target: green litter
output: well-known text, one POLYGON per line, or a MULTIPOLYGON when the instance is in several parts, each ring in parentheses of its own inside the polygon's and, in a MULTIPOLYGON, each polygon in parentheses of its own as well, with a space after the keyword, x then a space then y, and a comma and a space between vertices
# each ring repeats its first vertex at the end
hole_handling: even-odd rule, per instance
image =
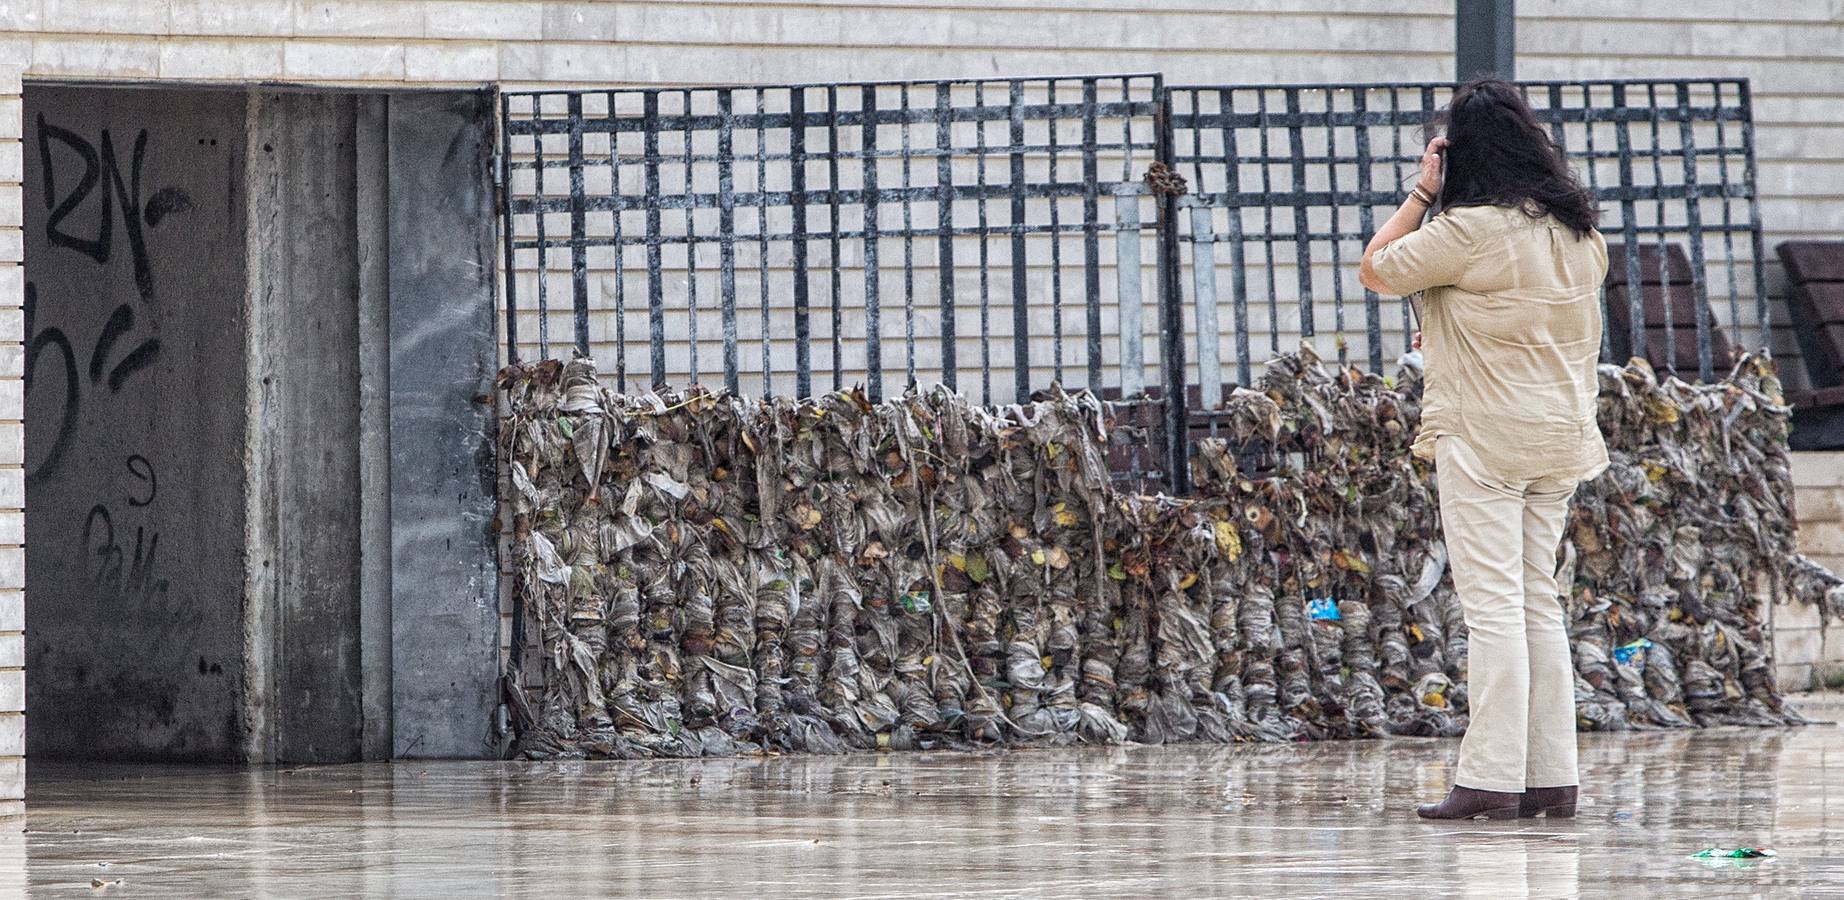
POLYGON ((1742 847, 1734 849, 1712 848, 1703 850, 1691 855, 1692 859, 1754 859, 1775 857, 1777 853, 1773 849, 1748 847, 1742 847))

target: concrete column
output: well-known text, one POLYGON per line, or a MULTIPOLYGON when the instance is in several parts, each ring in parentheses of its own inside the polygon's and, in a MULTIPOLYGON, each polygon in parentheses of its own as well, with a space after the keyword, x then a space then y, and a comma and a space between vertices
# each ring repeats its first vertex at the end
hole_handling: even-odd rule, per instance
POLYGON ((500 628, 493 523, 496 503, 491 386, 496 357, 494 301, 494 209, 491 185, 492 99, 483 91, 394 95, 390 100, 390 377, 393 701, 395 755, 406 757, 480 757, 496 752, 500 628))
POLYGON ((258 396, 249 413, 254 453, 249 467, 251 603, 256 605, 258 644, 265 624, 269 634, 267 727, 273 735, 273 759, 290 762, 345 762, 360 758, 363 729, 361 658, 361 518, 359 314, 360 283, 357 103, 351 94, 283 93, 259 97, 251 145, 253 181, 278 194, 252 194, 252 208, 275 212, 251 246, 252 282, 250 344, 253 394, 258 396))
POLYGON ((1483 74, 1509 80, 1515 79, 1515 0, 1456 0, 1456 81, 1465 81, 1483 74))

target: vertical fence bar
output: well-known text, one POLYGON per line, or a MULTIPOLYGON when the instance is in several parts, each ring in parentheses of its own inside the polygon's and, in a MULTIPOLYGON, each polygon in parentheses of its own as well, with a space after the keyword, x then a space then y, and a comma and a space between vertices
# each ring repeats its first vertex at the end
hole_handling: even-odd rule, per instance
POLYGON ((1099 205, 1098 132, 1096 113, 1098 86, 1096 78, 1084 78, 1082 82, 1082 143, 1084 194, 1083 216, 1084 276, 1088 371, 1088 388, 1098 394, 1103 388, 1102 363, 1099 231, 1100 221, 1099 205))
MULTIPOLYGON (((718 183, 720 258, 720 289, 725 387, 733 395, 739 391, 738 335, 735 296, 735 204, 733 162, 733 93, 731 89, 721 89, 717 93, 720 120, 717 152, 719 169, 718 183)), ((611 143, 615 135, 611 129, 611 143)))
POLYGON ((1691 116, 1689 83, 1681 82, 1676 85, 1678 113, 1680 117, 1680 145, 1683 155, 1687 236, 1693 280, 1693 295, 1699 371, 1699 379, 1706 382, 1713 380, 1712 335, 1707 291, 1698 177, 1696 144, 1691 116))
MULTIPOLYGON (((1663 180, 1661 123, 1656 84, 1647 84, 1647 91, 1653 177, 1653 200, 1655 212, 1657 263, 1664 330, 1665 356, 1665 370, 1677 375, 1677 337, 1674 320, 1674 305, 1675 293, 1672 286, 1668 235, 1666 225, 1666 201, 1663 180)), ((1638 294, 1643 298, 1644 291, 1642 287, 1638 294)))
POLYGON ((1239 385, 1248 386, 1252 384, 1246 275, 1240 171, 1241 164, 1234 120, 1234 92, 1228 89, 1219 91, 1219 113, 1223 116, 1222 137, 1226 177, 1225 189, 1231 259, 1231 290, 1236 333, 1236 345, 1239 385))
POLYGON ((984 82, 975 83, 976 163, 978 228, 979 244, 979 307, 982 403, 993 403, 991 376, 990 275, 990 231, 987 198, 987 159, 988 151, 985 122, 984 82))
POLYGON ((756 135, 756 180, 758 235, 759 314, 763 388, 763 396, 772 396, 773 382, 770 300, 770 275, 769 260, 770 234, 767 165, 768 154, 766 133, 766 89, 756 88, 755 93, 756 135))
POLYGON ((790 92, 789 108, 790 186, 789 200, 792 222, 791 254, 793 270, 793 284, 796 372, 796 397, 804 398, 812 395, 811 374, 809 268, 808 261, 807 230, 806 132, 805 88, 795 87, 790 92))
POLYGON ((1013 319, 1013 348, 1016 403, 1027 403, 1030 396, 1030 331, 1028 315, 1028 267, 1026 233, 1027 208, 1025 186, 1024 110, 1022 81, 1012 79, 1009 83, 1009 133, 1011 214, 1010 218, 1013 319))
MULTIPOLYGON (((1220 408, 1223 397, 1223 378, 1220 361, 1219 300, 1216 285, 1214 206, 1208 200, 1207 184, 1202 165, 1202 94, 1194 91, 1185 91, 1192 141, 1193 178, 1197 191, 1181 200, 1180 206, 1190 208, 1193 251, 1194 297, 1201 407, 1207 410, 1220 408)), ((1167 91, 1167 98, 1181 96, 1178 91, 1167 91)))
POLYGON ((1274 193, 1272 187, 1270 121, 1268 111, 1268 89, 1259 87, 1255 92, 1257 97, 1257 113, 1261 175, 1261 192, 1260 201, 1263 217, 1264 266, 1268 299, 1270 353, 1280 353, 1279 330, 1280 315, 1278 301, 1277 276, 1275 269, 1274 193))
POLYGON ((611 228, 614 256, 615 332, 616 354, 615 366, 617 390, 622 393, 627 392, 625 289, 625 241, 623 231, 622 215, 625 198, 621 185, 621 161, 618 144, 620 132, 614 125, 618 118, 618 103, 616 91, 607 91, 606 100, 610 126, 608 150, 611 179, 611 228))
POLYGON ((904 307, 906 386, 914 386, 917 382, 917 359, 915 313, 914 232, 912 193, 912 149, 909 86, 905 84, 899 87, 899 117, 901 138, 902 222, 904 264, 904 307))
POLYGON ((1719 179, 1722 186, 1721 199, 1725 268, 1728 291, 1731 333, 1738 336, 1741 325, 1739 302, 1739 288, 1734 245, 1734 225, 1729 174, 1729 149, 1726 138, 1723 82, 1719 80, 1712 83, 1715 114, 1716 153, 1719 179))
POLYGON ((648 276, 650 386, 657 387, 664 383, 666 370, 662 270, 662 228, 660 166, 658 92, 648 91, 643 96, 646 249, 648 276))
POLYGON ((1555 145, 1566 154, 1567 150, 1566 130, 1563 115, 1563 104, 1562 87, 1560 83, 1548 85, 1548 107, 1546 112, 1550 121, 1551 138, 1555 145))
POLYGON ((584 356, 589 355, 586 223, 586 209, 582 101, 581 94, 568 94, 566 105, 568 120, 568 159, 569 173, 572 297, 574 343, 577 353, 584 356))
POLYGON ((1625 289, 1631 317, 1630 353, 1634 356, 1646 356, 1646 340, 1642 302, 1643 292, 1635 205, 1631 141, 1626 110, 1625 85, 1615 84, 1612 90, 1619 174, 1621 191, 1622 229, 1627 275, 1625 289))
MULTIPOLYGON (((1345 313, 1343 299, 1344 270, 1342 260, 1342 203, 1335 201, 1330 205, 1329 251, 1332 265, 1331 275, 1333 292, 1335 339, 1338 358, 1341 365, 1348 361, 1345 313)), ((1335 91, 1326 87, 1324 112, 1326 139, 1328 190, 1335 199, 1338 195, 1337 156, 1335 117, 1335 91)))
MULTIPOLYGON (((1598 155, 1596 151, 1594 135, 1596 120, 1593 113, 1592 88, 1584 84, 1582 91, 1583 100, 1584 140, 1588 161, 1587 169, 1589 189, 1595 196, 1599 197, 1598 174, 1598 155)), ((1612 332, 1604 325, 1602 332, 1602 344, 1601 355, 1602 359, 1624 364, 1624 360, 1612 361, 1612 332)), ((1598 291, 1603 323, 1609 322, 1609 312, 1605 279, 1598 291)))
MULTIPOLYGON (((1402 145, 1403 120, 1399 87, 1391 85, 1390 89, 1392 153, 1391 164, 1394 191, 1401 192, 1404 179, 1402 173, 1402 161, 1404 153, 1402 145)), ((1398 300, 1403 342, 1403 350, 1405 354, 1412 350, 1414 328, 1411 305, 1406 297, 1398 300)))
MULTIPOLYGON (((1156 197, 1158 212, 1159 257, 1158 282, 1162 315, 1161 346, 1166 415, 1167 485, 1172 494, 1182 496, 1190 492, 1187 379, 1180 270, 1181 266, 1178 229, 1177 198, 1173 193, 1159 192, 1156 197)), ((1175 162, 1169 95, 1159 78, 1155 77, 1155 157, 1171 168, 1175 162)))
POLYGON ((872 401, 882 400, 881 322, 879 289, 878 156, 878 110, 876 86, 866 85, 861 88, 863 192, 864 273, 866 307, 867 389, 872 401))
POLYGON ((1759 338, 1762 353, 1770 353, 1772 344, 1771 322, 1766 288, 1762 226, 1759 205, 1751 89, 1751 81, 1742 78, 1737 86, 1741 119, 1742 140, 1745 156, 1743 183, 1749 205, 1751 254, 1759 338))
MULTIPOLYGON (((1313 300, 1311 283, 1312 273, 1310 227, 1305 204, 1296 200, 1293 205, 1296 276, 1300 317, 1300 333, 1303 339, 1315 337, 1313 300)), ((1286 106, 1292 187, 1295 192, 1307 191, 1303 129, 1300 89, 1296 87, 1284 88, 1286 106)), ((1278 322, 1273 325, 1278 332, 1278 322)))
POLYGON ((695 218, 696 199, 693 118, 693 92, 688 90, 682 93, 684 160, 685 240, 688 323, 686 329, 689 352, 689 384, 696 384, 699 379, 698 353, 699 345, 698 331, 699 323, 697 280, 697 230, 695 218))
POLYGON ((502 93, 500 97, 501 125, 501 149, 498 170, 502 194, 498 199, 503 233, 504 271, 502 275, 505 285, 505 329, 508 351, 508 364, 515 364, 519 362, 516 278, 516 260, 514 247, 516 236, 513 204, 511 194, 513 190, 511 168, 511 96, 502 93))
MULTIPOLYGON (((1370 200, 1372 189, 1372 162, 1369 139, 1370 126, 1368 118, 1368 90, 1360 86, 1353 91, 1353 116, 1355 123, 1354 152, 1357 168, 1357 188, 1359 196, 1364 198, 1358 205, 1357 211, 1362 239, 1367 240, 1374 232, 1374 212, 1370 200)), ((1374 290, 1364 287, 1366 334, 1369 362, 1373 371, 1383 371, 1380 298, 1374 290)))
POLYGON ((833 390, 840 390, 844 388, 843 365, 843 312, 841 296, 841 268, 840 264, 841 236, 840 159, 843 154, 839 144, 839 112, 837 86, 827 86, 826 91, 827 102, 828 154, 827 160, 828 174, 829 242, 829 277, 833 390))
POLYGON ((955 273, 954 259, 953 182, 951 85, 945 81, 936 85, 935 109, 936 121, 935 142, 936 146, 937 260, 936 264, 940 321, 942 382, 951 390, 957 389, 956 328, 954 279, 955 273))
POLYGON ((535 187, 537 202, 537 213, 534 217, 537 257, 537 281, 539 352, 540 361, 549 359, 548 271, 546 217, 545 163, 543 149, 543 130, 542 97, 533 97, 532 114, 535 187))
POLYGON ((1060 198, 1058 172, 1059 143, 1056 104, 1056 79, 1050 79, 1047 85, 1046 101, 1048 132, 1049 229, 1051 245, 1051 285, 1053 344, 1053 379, 1060 384, 1064 381, 1064 364, 1061 261, 1060 198))

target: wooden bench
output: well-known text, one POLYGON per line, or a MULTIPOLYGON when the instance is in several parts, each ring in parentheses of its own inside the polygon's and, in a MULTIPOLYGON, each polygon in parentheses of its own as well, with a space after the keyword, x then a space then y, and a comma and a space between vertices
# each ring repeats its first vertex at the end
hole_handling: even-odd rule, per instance
POLYGON ((1788 393, 1787 399, 1794 409, 1791 447, 1797 450, 1827 450, 1844 448, 1844 241, 1788 241, 1775 246, 1788 277, 1788 312, 1804 361, 1810 388, 1788 393))
MULTIPOLYGON (((1691 263, 1681 244, 1666 244, 1666 266, 1661 278, 1658 246, 1654 243, 1639 246, 1640 287, 1646 358, 1656 370, 1672 372, 1688 380, 1695 380, 1701 372, 1697 341, 1697 319, 1695 286, 1691 263), (1667 302, 1670 310, 1670 327, 1665 326, 1667 302)), ((1613 359, 1623 363, 1637 354, 1631 342, 1633 327, 1631 297, 1629 292, 1626 247, 1609 242, 1609 267, 1604 284, 1607 309, 1606 329, 1613 359)), ((1734 359, 1735 348, 1711 316, 1710 329, 1711 357, 1714 377, 1724 376, 1734 359)))

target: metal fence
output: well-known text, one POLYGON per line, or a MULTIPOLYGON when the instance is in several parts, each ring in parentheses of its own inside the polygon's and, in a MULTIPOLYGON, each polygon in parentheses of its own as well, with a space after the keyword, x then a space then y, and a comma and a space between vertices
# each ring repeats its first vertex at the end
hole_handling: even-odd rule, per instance
MULTIPOLYGON (((508 355, 553 354, 552 328, 566 329, 576 351, 595 355, 622 390, 721 376, 727 389, 768 394, 863 383, 875 398, 898 376, 906 384, 940 381, 987 402, 1021 401, 1053 382, 1158 404, 1132 413, 1152 446, 1127 465, 1182 492, 1190 437, 1209 430, 1227 388, 1252 383, 1257 365, 1305 340, 1327 355, 1380 370, 1408 346, 1410 310, 1358 286, 1354 266, 1376 225, 1393 211, 1414 178, 1427 124, 1452 94, 1450 84, 1372 84, 1165 86, 1158 75, 507 93, 501 102, 508 355)), ((1769 337, 1748 83, 1742 79, 1524 83, 1527 96, 1601 202, 1611 256, 1606 356, 1650 355, 1664 368, 1709 379, 1725 365, 1731 345, 1766 347, 1769 337)))
POLYGON ((817 382, 839 388, 860 381, 878 398, 889 380, 943 382, 991 402, 1024 398, 1052 382, 1139 394, 1149 360, 1139 340, 1153 263, 1141 235, 1161 219, 1139 176, 1156 157, 1158 75, 1114 75, 1059 78, 517 93, 503 95, 506 259, 508 343, 511 353, 552 354, 553 297, 567 297, 572 343, 610 368, 621 387, 720 377, 729 389, 809 395, 817 382), (536 347, 520 342, 535 324, 536 347))
MULTIPOLYGON (((1380 369, 1406 347, 1412 327, 1407 303, 1382 299, 1356 283, 1354 264, 1378 224, 1393 212, 1417 175, 1427 125, 1451 97, 1452 84, 1374 84, 1175 86, 1166 91, 1173 129, 1174 167, 1192 182, 1179 222, 1194 314, 1198 379, 1207 408, 1221 395, 1223 355, 1234 358, 1236 383, 1249 384, 1251 365, 1284 348, 1288 337, 1312 340, 1330 330, 1333 352, 1380 369), (1232 319, 1234 347, 1224 351, 1216 323, 1232 319), (1250 347, 1251 332, 1268 336, 1268 347, 1250 347)), ((1725 335, 1751 334, 1747 344, 1765 346, 1770 325, 1765 292, 1748 83, 1744 78, 1658 81, 1527 82, 1520 84, 1540 119, 1570 156, 1603 207, 1602 225, 1615 265, 1608 298, 1627 307, 1608 309, 1608 358, 1653 354, 1665 367, 1708 379, 1726 364, 1725 335), (1682 343, 1661 355, 1660 341, 1682 343), (1694 350, 1683 331, 1694 324, 1694 350)))

